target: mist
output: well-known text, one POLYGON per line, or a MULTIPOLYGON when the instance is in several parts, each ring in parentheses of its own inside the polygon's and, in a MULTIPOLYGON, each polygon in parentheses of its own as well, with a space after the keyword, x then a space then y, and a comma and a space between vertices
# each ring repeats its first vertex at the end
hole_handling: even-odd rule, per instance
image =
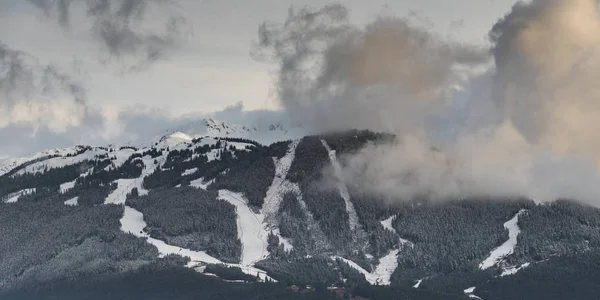
POLYGON ((595 80, 600 70, 600 21, 598 3, 594 0, 536 0, 518 3, 489 30, 490 48, 459 43, 434 33, 410 19, 381 17, 361 28, 350 23, 345 6, 330 5, 320 9, 303 8, 290 10, 287 20, 283 24, 265 23, 259 28, 258 53, 275 64, 277 97, 289 117, 310 126, 314 133, 357 128, 395 133, 396 142, 384 145, 368 145, 356 153, 341 157, 345 182, 364 191, 395 199, 410 199, 424 196, 437 200, 468 197, 527 197, 539 202, 567 198, 598 205, 600 201, 599 151, 600 137, 593 126, 600 115, 600 94, 595 80))

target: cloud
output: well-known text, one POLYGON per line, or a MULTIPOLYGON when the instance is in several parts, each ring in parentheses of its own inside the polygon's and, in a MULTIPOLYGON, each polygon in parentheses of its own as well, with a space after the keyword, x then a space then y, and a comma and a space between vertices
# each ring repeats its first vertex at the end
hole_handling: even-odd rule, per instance
POLYGON ((176 1, 166 0, 93 0, 83 1, 61 0, 29 0, 27 1, 43 12, 45 16, 55 21, 66 30, 85 28, 91 22, 89 32, 103 47, 108 55, 107 61, 114 60, 121 65, 125 65, 130 70, 137 70, 147 67, 150 63, 163 58, 174 48, 178 46, 180 42, 184 37, 185 20, 177 10, 176 1))
POLYGON ((282 24, 265 23, 259 29, 258 52, 275 62, 278 97, 288 116, 314 126, 316 132, 340 129, 362 128, 396 133, 397 139, 389 144, 368 145, 356 153, 340 158, 344 165, 343 174, 347 184, 368 192, 396 199, 427 197, 438 200, 461 197, 528 197, 541 202, 569 198, 600 205, 600 176, 598 170, 600 138, 594 127, 600 113, 600 94, 596 82, 600 71, 600 15, 596 0, 535 0, 527 3, 520 2, 490 30, 491 50, 487 51, 440 37, 404 19, 379 18, 362 29, 349 23, 344 6, 334 5, 318 9, 291 9, 286 22, 282 24))

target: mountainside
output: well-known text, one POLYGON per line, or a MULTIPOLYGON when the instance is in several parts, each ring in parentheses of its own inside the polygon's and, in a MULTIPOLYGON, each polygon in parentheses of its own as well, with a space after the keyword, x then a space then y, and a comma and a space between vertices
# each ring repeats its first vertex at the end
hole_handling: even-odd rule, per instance
MULTIPOLYGON (((271 134, 256 129, 207 121, 202 133, 180 128, 150 142, 144 147, 102 147, 82 146, 45 152, 26 158, 3 160, 0 164, 0 298, 75 299, 88 292, 86 299, 104 299, 97 295, 105 288, 119 289, 110 298, 125 299, 135 290, 124 283, 157 282, 191 291, 177 299, 195 299, 193 290, 206 285, 204 299, 234 299, 261 289, 267 299, 331 299, 347 297, 361 299, 592 299, 599 293, 600 209, 562 200, 548 204, 538 204, 526 199, 459 199, 435 203, 422 199, 384 199, 372 196, 345 182, 339 172, 345 163, 344 155, 358 150, 367 143, 384 143, 394 136, 363 131, 298 138, 275 125, 271 134), (325 178, 324 169, 332 170, 333 178, 325 178), (258 142, 248 137, 264 136, 258 142)), ((143 299, 162 299, 150 284, 143 299)))

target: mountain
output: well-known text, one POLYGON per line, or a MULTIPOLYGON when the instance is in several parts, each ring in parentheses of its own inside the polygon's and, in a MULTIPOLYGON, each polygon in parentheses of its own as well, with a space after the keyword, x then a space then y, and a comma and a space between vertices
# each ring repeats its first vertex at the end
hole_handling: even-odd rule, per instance
POLYGON ((3 160, 0 170, 0 299, 241 299, 258 293, 257 299, 583 299, 594 299, 600 289, 600 210, 566 200, 541 205, 527 199, 458 199, 435 203, 422 199, 384 199, 365 193, 341 179, 337 172, 345 163, 343 157, 370 143, 385 143, 394 137, 362 130, 299 138, 279 125, 266 130, 202 120, 206 127, 175 128, 141 146, 80 146, 43 152, 24 158, 3 160), (332 169, 335 178, 326 178, 325 169, 332 169))

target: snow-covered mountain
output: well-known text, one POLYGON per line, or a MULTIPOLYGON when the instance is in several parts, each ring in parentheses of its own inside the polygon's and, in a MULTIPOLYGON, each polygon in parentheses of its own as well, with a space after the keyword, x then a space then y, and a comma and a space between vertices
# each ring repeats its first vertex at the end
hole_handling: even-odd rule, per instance
POLYGON ((600 269, 589 268, 600 259, 600 210, 565 201, 541 205, 525 199, 460 199, 431 203, 423 199, 382 199, 364 192, 343 179, 344 156, 381 137, 373 132, 361 131, 297 138, 296 133, 277 125, 255 128, 207 120, 186 127, 171 129, 138 147, 124 146, 78 146, 41 152, 28 157, 0 160, 0 291, 17 289, 24 284, 72 281, 76 278, 118 278, 122 273, 182 266, 226 283, 278 281, 295 293, 291 286, 322 284, 342 293, 359 291, 365 295, 406 295, 410 299, 521 299, 525 292, 530 299, 543 299, 551 291, 561 294, 561 285, 583 282, 574 298, 586 299, 600 275, 600 269), (532 291, 527 278, 545 278, 543 288, 532 291), (363 290, 367 285, 394 286, 375 290, 363 290), (556 270, 562 270, 578 278, 562 278, 556 270))

